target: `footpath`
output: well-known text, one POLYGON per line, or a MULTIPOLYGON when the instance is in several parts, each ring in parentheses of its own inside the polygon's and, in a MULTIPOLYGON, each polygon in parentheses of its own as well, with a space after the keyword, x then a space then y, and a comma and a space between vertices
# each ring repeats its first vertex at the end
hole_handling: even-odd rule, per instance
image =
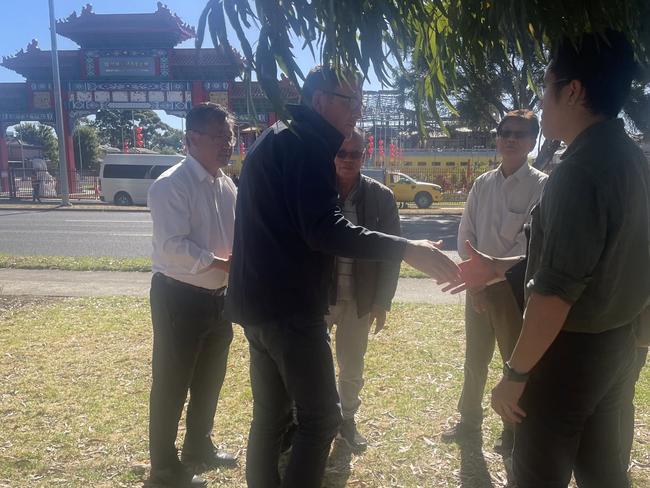
MULTIPOLYGON (((151 273, 147 272, 72 271, 48 270, 0 269, 0 295, 23 296, 81 297, 98 296, 127 296, 148 297, 151 273)), ((400 278, 398 285, 395 301, 409 303, 450 304, 464 304, 464 294, 452 295, 442 292, 432 279, 400 278)))

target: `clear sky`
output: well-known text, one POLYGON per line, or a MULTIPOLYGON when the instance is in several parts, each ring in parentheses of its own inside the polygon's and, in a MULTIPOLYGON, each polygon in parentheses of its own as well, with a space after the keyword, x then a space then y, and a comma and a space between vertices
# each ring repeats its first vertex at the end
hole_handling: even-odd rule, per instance
MULTIPOLYGON (((49 50, 51 45, 49 27, 48 0, 0 0, 2 11, 0 18, 0 55, 9 56, 26 47, 33 37, 39 41, 39 47, 44 50, 49 50)), ((95 13, 139 13, 154 12, 157 8, 157 0, 95 0, 90 2, 95 13)), ((172 12, 177 14, 187 23, 196 27, 201 12, 206 3, 206 0, 167 0, 162 3, 167 5, 172 12)), ((55 15, 57 19, 65 18, 74 11, 80 14, 82 7, 89 2, 81 0, 54 0, 55 8, 55 15)), ((315 62, 309 50, 295 52, 298 64, 305 73, 315 62)), ((16 82, 24 80, 21 76, 0 66, 0 82, 16 82)), ((78 44, 58 35, 57 41, 59 50, 78 49, 78 44)), ((159 114, 164 121, 177 128, 181 127, 180 118, 168 116, 163 112, 159 114)), ((229 37, 233 46, 239 48, 234 31, 229 30, 229 37)), ((194 47, 194 40, 188 40, 177 47, 194 47)), ((212 42, 208 34, 204 42, 204 47, 212 47, 212 42)), ((365 88, 380 89, 379 85, 371 81, 365 88)), ((254 29, 249 39, 251 42, 256 39, 254 29)))

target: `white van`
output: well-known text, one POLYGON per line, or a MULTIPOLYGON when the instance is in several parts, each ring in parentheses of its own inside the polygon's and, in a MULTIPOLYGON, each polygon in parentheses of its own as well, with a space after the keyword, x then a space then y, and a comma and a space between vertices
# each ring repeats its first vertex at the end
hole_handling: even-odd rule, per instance
POLYGON ((181 161, 186 156, 180 155, 138 154, 107 154, 101 164, 99 176, 99 182, 100 200, 109 203, 113 203, 117 205, 146 205, 148 189, 155 179, 168 169, 181 161))

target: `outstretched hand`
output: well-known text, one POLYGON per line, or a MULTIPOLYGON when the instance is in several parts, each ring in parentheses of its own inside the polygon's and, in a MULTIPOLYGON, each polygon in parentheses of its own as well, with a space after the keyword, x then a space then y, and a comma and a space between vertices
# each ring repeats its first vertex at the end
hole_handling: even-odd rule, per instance
POLYGON ((454 262, 439 249, 442 247, 442 241, 416 240, 408 241, 404 256, 404 261, 408 264, 432 277, 438 284, 447 283, 457 286, 461 284, 460 270, 454 262))
POLYGON ((451 291, 452 294, 456 294, 467 289, 472 289, 479 290, 483 288, 492 280, 498 276, 498 272, 496 268, 494 260, 489 256, 480 252, 473 247, 469 241, 465 241, 465 249, 470 258, 458 264, 462 283, 460 286, 451 286, 451 284, 442 289, 445 291, 451 291))

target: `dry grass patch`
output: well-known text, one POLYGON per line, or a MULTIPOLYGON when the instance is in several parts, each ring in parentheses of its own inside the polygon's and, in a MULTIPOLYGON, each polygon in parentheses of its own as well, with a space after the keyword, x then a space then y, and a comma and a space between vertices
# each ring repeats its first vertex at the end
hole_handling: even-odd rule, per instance
MULTIPOLYGON (((140 487, 148 464, 147 443, 148 397, 150 382, 151 327, 147 300, 132 298, 104 298, 15 302, 9 299, 0 300, 0 487, 140 487)), ((371 339, 367 360, 367 382, 358 419, 360 430, 369 437, 370 447, 364 455, 354 456, 339 443, 335 443, 324 485, 328 487, 502 487, 507 480, 502 459, 491 450, 501 425, 489 409, 484 428, 484 447, 471 449, 440 443, 439 435, 454 412, 462 380, 463 336, 462 306, 397 305, 389 318, 388 329, 371 339)), ((247 347, 240 329, 236 327, 228 371, 216 419, 215 440, 225 448, 242 451, 240 468, 206 474, 212 486, 244 487, 244 454, 251 410, 247 347)), ((650 374, 645 369, 640 383, 638 428, 633 470, 636 486, 650 486, 650 401, 650 374)), ((496 359, 490 382, 496 381, 498 370, 496 359)))

